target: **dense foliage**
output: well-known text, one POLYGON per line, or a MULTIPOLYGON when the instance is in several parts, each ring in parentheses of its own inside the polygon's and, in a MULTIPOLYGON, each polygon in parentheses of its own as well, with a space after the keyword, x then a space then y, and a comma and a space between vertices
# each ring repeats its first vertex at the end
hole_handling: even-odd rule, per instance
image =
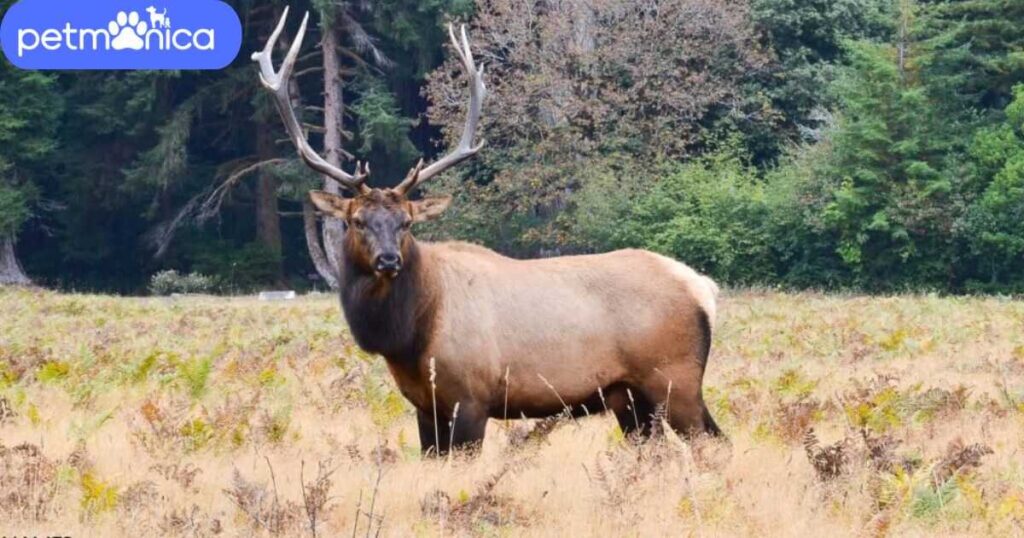
MULTIPOLYGON (((840 2, 756 1, 748 12, 741 4, 676 0, 641 3, 641 24, 679 12, 717 11, 718 47, 733 46, 726 56, 712 48, 672 47, 670 55, 656 45, 631 51, 631 65, 678 60, 688 67, 703 53, 702 81, 715 80, 716 99, 712 116, 693 114, 686 130, 672 126, 651 138, 661 145, 645 143, 628 121, 613 122, 626 144, 598 146, 581 160, 597 128, 567 143, 553 135, 497 137, 482 168, 451 179, 442 187, 462 196, 460 212, 443 233, 471 228, 479 237, 513 252, 579 252, 638 246, 674 256, 730 283, 876 290, 1023 291, 1024 257, 1020 224, 1022 198, 1019 154, 1024 93, 1024 64, 1019 36, 1008 29, 1024 25, 1024 12, 1012 2, 840 2), (735 41, 753 28, 760 31, 766 42, 735 41), (663 140, 673 135, 681 150, 667 150, 663 140), (733 69, 741 76, 721 79, 733 69), (557 202, 546 203, 552 189, 557 202)), ((630 105, 642 95, 633 91, 637 77, 598 71, 598 80, 568 85, 586 96, 595 85, 602 107, 584 106, 576 117, 588 122, 593 110, 614 109, 620 102, 606 94, 622 93, 630 105)), ((568 77, 544 66, 577 61, 568 54, 532 59, 523 67, 503 55, 509 48, 501 44, 497 70, 525 70, 532 85, 545 91, 585 70, 574 67, 568 77)), ((514 132, 514 125, 544 125, 545 109, 501 104, 491 120, 501 134, 514 132)), ((499 28, 553 15, 539 7, 527 17, 510 9, 483 12, 477 19, 482 29, 499 28)), ((660 92, 645 99, 653 119, 641 120, 647 128, 663 124, 660 92)), ((436 101, 446 102, 456 82, 441 76, 429 88, 436 101)), ((655 23, 645 26, 650 42, 663 43, 655 23)), ((578 22, 559 35, 578 40, 578 22)))
MULTIPOLYGON (((295 8, 311 10, 319 22, 306 39, 295 95, 314 145, 343 164, 356 157, 374 162, 373 185, 392 185, 421 154, 434 155, 459 134, 466 81, 445 47, 447 20, 467 20, 476 55, 488 66, 484 129, 488 145, 478 160, 437 180, 429 189, 457 195, 446 219, 420 232, 423 237, 475 240, 515 256, 585 253, 624 247, 644 247, 677 257, 727 283, 825 288, 1024 292, 1024 39, 1024 5, 1003 0, 733 0, 425 1, 294 1, 290 33, 297 24, 295 8)), ((15 237, 21 265, 40 284, 141 293, 154 273, 169 269, 210 275, 228 292, 273 285, 310 286, 310 276, 325 275, 334 246, 329 225, 320 238, 303 195, 324 181, 299 165, 245 52, 227 70, 210 73, 28 73, 0 64, 0 243, 15 237)), ((260 48, 286 2, 233 1, 245 24, 244 52, 260 48)))

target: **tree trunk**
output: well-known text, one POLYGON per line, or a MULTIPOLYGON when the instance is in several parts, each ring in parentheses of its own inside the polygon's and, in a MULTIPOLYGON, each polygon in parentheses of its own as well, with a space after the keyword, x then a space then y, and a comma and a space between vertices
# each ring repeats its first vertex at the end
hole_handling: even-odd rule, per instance
MULTIPOLYGON (((282 251, 282 242, 278 204, 277 191, 280 185, 280 180, 266 167, 261 167, 257 179, 256 212, 256 232, 259 243, 268 250, 277 254, 277 261, 275 269, 275 284, 282 284, 284 280, 281 255, 282 251)), ((269 129, 266 124, 260 123, 257 128, 256 136, 258 159, 262 161, 272 159, 274 155, 274 143, 269 129)))
POLYGON ((31 285, 32 283, 23 270, 16 256, 14 245, 15 241, 13 236, 7 236, 0 239, 0 285, 31 285))
MULTIPOLYGON (((338 45, 337 34, 332 28, 324 30, 321 43, 324 73, 324 121, 325 125, 324 146, 325 159, 333 166, 340 167, 342 160, 344 102, 340 82, 340 62, 337 51, 338 45)), ((344 228, 340 220, 325 216, 323 227, 324 247, 328 262, 338 275, 342 253, 341 248, 344 236, 344 228)), ((340 195, 342 189, 334 180, 324 177, 324 191, 340 195)))
MULTIPOLYGON (((332 289, 339 289, 337 268, 331 265, 321 245, 315 209, 307 196, 302 199, 304 231, 308 253, 316 271, 328 286, 332 289)), ((301 110, 301 95, 296 81, 293 77, 289 82, 289 94, 291 98, 293 107, 297 112, 301 110)), ((292 43, 287 39, 282 39, 279 43, 279 47, 284 54, 290 47, 292 43)), ((280 236, 279 219, 278 220, 278 236, 280 236)), ((275 13, 275 19, 281 15, 275 13)))
MULTIPOLYGON (((318 274, 331 289, 339 289, 338 268, 331 264, 321 245, 315 209, 307 197, 303 197, 303 214, 304 230, 308 253, 318 274)), ((294 78, 289 83, 289 93, 292 99, 293 108, 297 111, 301 110, 301 94, 294 78)), ((290 43, 286 43, 285 48, 290 47, 290 43)))
POLYGON ((331 289, 339 289, 339 280, 334 268, 329 263, 324 251, 321 247, 317 224, 316 214, 312 203, 307 199, 303 201, 303 213, 304 229, 309 253, 312 260, 317 271, 331 289))

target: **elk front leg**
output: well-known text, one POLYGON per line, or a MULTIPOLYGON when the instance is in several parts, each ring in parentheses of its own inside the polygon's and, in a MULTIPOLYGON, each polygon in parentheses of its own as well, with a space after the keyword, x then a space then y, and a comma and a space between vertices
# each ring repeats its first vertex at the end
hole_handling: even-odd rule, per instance
POLYGON ((447 453, 450 436, 449 419, 439 416, 435 422, 433 413, 430 412, 418 411, 417 416, 418 427, 421 444, 421 454, 426 457, 435 457, 447 453))
POLYGON ((419 411, 417 415, 418 426, 421 443, 421 452, 424 456, 433 457, 446 455, 454 444, 455 449, 475 452, 481 445, 485 435, 486 425, 488 417, 486 413, 481 411, 475 406, 461 406, 453 423, 452 419, 439 414, 435 424, 434 413, 419 411))
POLYGON ((488 416, 487 412, 480 407, 472 404, 463 406, 459 409, 450 433, 454 448, 461 451, 466 451, 472 454, 478 453, 484 440, 488 416))

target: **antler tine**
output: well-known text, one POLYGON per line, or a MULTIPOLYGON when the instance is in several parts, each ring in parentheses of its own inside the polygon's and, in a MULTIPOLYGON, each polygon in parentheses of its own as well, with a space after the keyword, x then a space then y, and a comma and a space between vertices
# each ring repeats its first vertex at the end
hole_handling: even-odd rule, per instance
POLYGON ((467 34, 466 27, 463 23, 460 27, 463 54, 462 55, 464 61, 474 72, 476 69, 475 64, 467 34))
POLYGON ((461 26, 460 39, 456 37, 453 25, 449 24, 448 29, 451 42, 468 76, 470 97, 464 129, 458 145, 448 154, 425 168, 422 165, 422 160, 396 189, 400 193, 408 193, 424 182, 447 169, 473 157, 486 143, 482 140, 477 144, 473 145, 481 113, 483 100, 486 96, 486 88, 483 81, 483 65, 477 68, 472 53, 465 26, 461 26))
POLYGON ((355 171, 356 171, 355 175, 357 179, 363 180, 370 175, 370 166, 368 162, 357 161, 355 171))
MULTIPOLYGON (((481 63, 477 68, 468 39, 465 25, 461 25, 461 35, 465 50, 465 60, 471 68, 473 73, 473 83, 479 85, 479 100, 477 114, 478 116, 482 111, 482 101, 486 94, 486 88, 483 82, 485 64, 481 63)), ((485 145, 485 140, 481 139, 477 146, 472 146, 475 135, 477 124, 473 123, 471 132, 468 124, 459 143, 461 144, 470 147, 473 155, 485 145)))
POLYGON ((425 164, 424 158, 420 158, 418 162, 410 171, 407 175, 403 183, 404 184, 408 182, 415 182, 418 180, 418 176, 422 170, 425 164))
POLYGON ((252 60, 260 63, 260 78, 263 85, 267 88, 276 91, 279 86, 280 79, 274 71, 272 61, 272 52, 285 25, 290 7, 286 6, 279 22, 274 31, 268 40, 263 50, 255 52, 251 55, 252 60))
POLYGON ((465 46, 466 40, 465 25, 460 25, 460 29, 462 41, 457 38, 455 34, 453 25, 449 24, 448 29, 450 40, 464 65, 470 66, 472 61, 467 59, 466 51, 469 49, 465 46))
POLYGON ((275 72, 272 57, 273 51, 286 23, 289 11, 286 7, 278 24, 265 46, 263 50, 252 54, 252 60, 259 63, 261 84, 273 94, 276 106, 292 141, 302 159, 309 167, 357 193, 364 193, 370 190, 364 183, 369 173, 369 167, 357 163, 355 176, 329 163, 310 147, 304 131, 293 108, 289 91, 289 82, 308 27, 309 13, 306 12, 298 32, 279 70, 275 72))
POLYGON ((289 50, 281 67, 279 76, 284 83, 289 81, 303 43, 307 29, 309 18, 309 12, 307 11, 304 16, 297 34, 289 50))

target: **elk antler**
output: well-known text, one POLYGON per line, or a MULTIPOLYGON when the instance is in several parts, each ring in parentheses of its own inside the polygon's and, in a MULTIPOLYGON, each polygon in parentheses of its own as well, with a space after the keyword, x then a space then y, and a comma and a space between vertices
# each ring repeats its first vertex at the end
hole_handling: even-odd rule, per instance
POLYGON ((444 157, 424 168, 422 161, 411 171, 407 177, 395 190, 402 194, 407 194, 424 182, 443 171, 464 161, 475 155, 484 145, 484 140, 474 146, 473 144, 481 113, 483 101, 486 95, 486 89, 483 80, 483 65, 478 69, 475 63, 467 36, 465 26, 461 26, 461 43, 456 37, 453 27, 449 24, 448 28, 451 41, 461 60, 464 69, 469 78, 470 98, 466 121, 460 141, 457 147, 444 157))
POLYGON ((306 32, 309 15, 308 11, 279 71, 275 72, 273 67, 272 52, 287 20, 289 8, 286 7, 278 24, 262 51, 252 54, 252 60, 258 62, 260 67, 260 79, 263 86, 273 94, 277 108, 293 143, 304 162, 310 167, 318 172, 327 176, 356 193, 365 193, 370 189, 364 184, 369 173, 369 165, 357 162, 355 175, 350 174, 326 161, 310 147, 306 136, 293 108, 289 91, 290 78, 306 32))

